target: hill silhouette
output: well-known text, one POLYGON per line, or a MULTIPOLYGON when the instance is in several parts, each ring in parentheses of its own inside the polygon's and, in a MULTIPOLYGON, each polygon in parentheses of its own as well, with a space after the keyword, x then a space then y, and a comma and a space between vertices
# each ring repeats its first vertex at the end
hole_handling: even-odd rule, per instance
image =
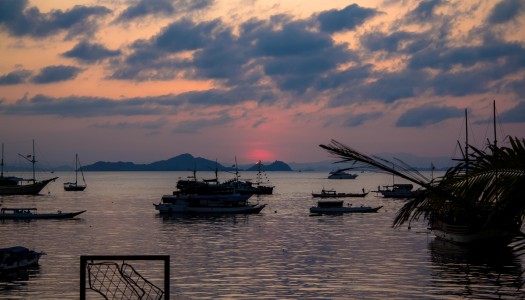
MULTIPOLYGON (((100 161, 93 164, 81 167, 85 171, 194 171, 209 171, 217 169, 219 171, 234 171, 235 167, 226 167, 215 161, 199 157, 195 157, 190 154, 186 153, 164 160, 158 161, 148 164, 136 164, 132 162, 108 162, 100 161)), ((264 171, 291 171, 290 166, 283 162, 280 161, 276 161, 268 166, 264 165, 264 171)), ((258 171, 258 166, 254 165, 246 169, 250 171, 258 171)))

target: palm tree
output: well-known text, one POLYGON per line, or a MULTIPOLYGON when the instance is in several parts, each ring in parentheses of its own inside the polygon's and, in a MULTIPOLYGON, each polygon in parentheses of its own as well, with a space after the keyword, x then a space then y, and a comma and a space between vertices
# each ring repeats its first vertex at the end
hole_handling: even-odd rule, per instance
POLYGON ((467 233, 472 234, 473 230, 494 232, 500 238, 520 235, 520 228, 525 215, 525 139, 509 138, 510 146, 504 147, 489 144, 488 150, 480 150, 468 145, 470 152, 466 158, 450 169, 441 177, 434 180, 429 180, 412 167, 399 160, 389 161, 378 157, 365 155, 333 139, 329 145, 319 145, 324 149, 340 158, 342 162, 351 162, 396 175, 419 185, 423 188, 423 192, 419 193, 416 197, 410 200, 398 211, 393 223, 393 227, 398 227, 405 223, 418 219, 423 216, 429 223, 431 229, 436 229, 443 222, 460 226, 467 233))

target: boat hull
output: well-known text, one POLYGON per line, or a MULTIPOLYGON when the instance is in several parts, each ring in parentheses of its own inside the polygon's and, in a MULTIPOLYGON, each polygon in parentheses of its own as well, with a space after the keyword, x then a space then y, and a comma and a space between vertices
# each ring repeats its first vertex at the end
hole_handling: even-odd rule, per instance
POLYGON ((34 183, 30 184, 22 185, 14 185, 0 186, 0 195, 35 195, 39 194, 44 187, 49 183, 55 180, 59 177, 54 177, 56 178, 49 179, 34 183))
POLYGON ((0 218, 1 220, 12 219, 64 219, 73 218, 85 212, 85 210, 83 211, 63 213, 39 213, 35 214, 31 213, 2 213, 0 214, 0 218))
POLYGON ((216 206, 198 207, 185 205, 165 203, 161 203, 159 204, 154 204, 156 210, 161 214, 176 214, 180 213, 187 214, 255 214, 260 212, 267 205, 263 204, 257 204, 241 206, 216 206))
POLYGON ((339 193, 335 194, 319 193, 312 193, 313 198, 314 197, 321 198, 331 198, 350 197, 364 197, 369 193, 339 193))
POLYGON ((311 207, 310 210, 311 213, 328 214, 354 213, 376 213, 379 209, 383 207, 384 206, 372 207, 366 207, 362 206, 364 207, 311 207))
POLYGON ((79 185, 64 185, 64 190, 67 191, 84 191, 86 187, 87 186, 79 185))
POLYGON ((504 243, 509 242, 512 238, 516 237, 519 232, 519 226, 514 230, 499 228, 487 228, 481 229, 466 225, 454 225, 443 222, 435 221, 430 229, 437 238, 458 244, 470 244, 483 241, 503 242, 504 243))
POLYGON ((38 252, 19 246, 13 247, 0 249, 0 274, 1 274, 33 266, 38 265, 39 259, 43 253, 38 252))

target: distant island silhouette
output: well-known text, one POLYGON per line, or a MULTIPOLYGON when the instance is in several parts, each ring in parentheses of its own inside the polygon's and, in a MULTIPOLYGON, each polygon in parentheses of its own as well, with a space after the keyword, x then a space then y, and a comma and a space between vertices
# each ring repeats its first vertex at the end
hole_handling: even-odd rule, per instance
MULTIPOLYGON (((93 164, 81 167, 85 171, 194 171, 213 171, 216 169, 220 171, 235 171, 235 166, 227 167, 215 161, 199 157, 195 157, 190 154, 186 153, 171 158, 166 160, 162 160, 147 164, 136 164, 132 162, 108 162, 100 161, 93 164)), ((292 171, 292 168, 287 164, 281 161, 276 161, 269 164, 263 164, 263 171, 292 171)), ((238 167, 239 170, 246 171, 257 171, 259 167, 256 163, 252 166, 248 165, 244 167, 238 167)))

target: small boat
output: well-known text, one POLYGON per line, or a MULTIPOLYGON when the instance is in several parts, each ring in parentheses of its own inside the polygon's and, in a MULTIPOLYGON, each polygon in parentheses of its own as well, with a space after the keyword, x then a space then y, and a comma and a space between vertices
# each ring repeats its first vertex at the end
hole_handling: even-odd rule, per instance
POLYGON ((310 213, 327 214, 353 213, 374 213, 384 206, 375 207, 363 206, 357 206, 355 207, 350 204, 343 206, 343 200, 334 200, 332 201, 318 201, 316 206, 310 208, 310 213))
POLYGON ((31 250, 25 247, 19 246, 14 246, 16 247, 2 248, 0 250, 0 274, 9 272, 38 265, 39 259, 44 253, 31 250))
POLYGON ((180 194, 175 192, 174 195, 164 195, 160 204, 154 204, 155 209, 162 214, 186 213, 191 214, 206 214, 210 213, 215 214, 222 214, 237 213, 241 214, 254 213, 259 213, 265 206, 265 204, 252 204, 247 201, 252 195, 230 194, 209 195, 187 194, 180 194))
POLYGON ((415 196, 415 192, 411 189, 413 189, 413 185, 411 184, 394 184, 390 186, 384 186, 382 190, 379 186, 376 192, 381 194, 386 198, 412 198, 415 196))
POLYGON ((78 156, 78 154, 76 154, 75 159, 75 182, 68 182, 64 183, 64 190, 67 191, 82 191, 87 187, 82 169, 78 156), (78 184, 78 171, 80 170, 82 176, 83 184, 78 184))
POLYGON ((2 208, 0 211, 0 219, 4 220, 7 219, 61 219, 72 218, 85 212, 86 210, 74 212, 66 212, 58 211, 55 213, 38 213, 36 208, 2 208))
POLYGON ((340 170, 333 171, 329 173, 328 179, 354 179, 359 175, 346 172, 345 171, 349 169, 338 169, 340 170))
POLYGON ((23 158, 27 160, 32 163, 33 169, 33 179, 25 179, 11 176, 9 177, 4 177, 3 166, 4 168, 4 161, 3 157, 4 153, 4 148, 2 143, 2 156, 0 166, 1 166, 0 181, 0 195, 35 195, 39 194, 44 187, 52 181, 55 181, 58 177, 53 178, 40 181, 35 180, 35 166, 36 160, 34 148, 34 140, 33 142, 33 154, 25 156, 18 154, 23 158))
POLYGON ((312 193, 313 198, 314 197, 325 198, 329 198, 348 197, 364 197, 369 193, 367 192, 365 193, 363 188, 363 193, 338 193, 334 190, 328 190, 322 189, 321 193, 312 193))

